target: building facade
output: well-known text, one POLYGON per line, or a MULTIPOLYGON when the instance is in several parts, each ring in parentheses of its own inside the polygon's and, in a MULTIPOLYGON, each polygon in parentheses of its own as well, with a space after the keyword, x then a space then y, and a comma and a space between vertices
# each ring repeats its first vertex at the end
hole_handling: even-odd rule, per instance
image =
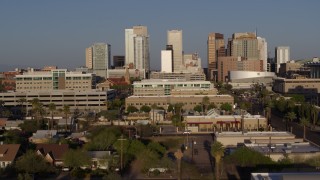
POLYGON ((146 105, 146 106, 150 106, 154 104, 167 110, 169 105, 172 104, 176 104, 180 103, 183 104, 182 110, 183 109, 189 111, 193 111, 194 107, 198 105, 201 105, 204 97, 208 97, 210 103, 213 103, 219 107, 220 107, 220 105, 224 103, 228 103, 232 105, 234 104, 234 99, 232 96, 228 95, 203 95, 198 94, 200 95, 164 95, 166 96, 161 95, 155 96, 156 95, 148 96, 136 96, 134 95, 127 98, 126 99, 125 104, 126 102, 126 108, 128 108, 128 106, 134 106, 139 109, 143 106, 146 105))
POLYGON ((276 68, 276 73, 279 73, 280 64, 285 63, 290 61, 290 47, 286 46, 280 46, 275 48, 275 52, 276 68))
POLYGON ((140 81, 135 81, 133 84, 133 95, 138 96, 152 96, 171 95, 171 92, 174 88, 175 90, 180 89, 204 89, 208 90, 217 91, 209 81, 190 81, 182 80, 154 79, 148 79, 140 81))
POLYGON ((151 72, 150 77, 150 79, 180 79, 188 81, 205 81, 206 79, 206 77, 204 73, 203 72, 185 73, 174 73, 156 72, 151 72))
POLYGON ((225 56, 225 45, 224 38, 223 34, 217 33, 210 33, 208 36, 207 45, 207 49, 208 67, 208 74, 207 76, 209 80, 212 80, 216 81, 217 79, 217 59, 220 57, 225 56))
POLYGON ((113 56, 113 64, 114 68, 118 69, 117 68, 123 69, 123 68, 125 65, 125 56, 113 56))
POLYGON ((149 37, 148 33, 147 28, 146 26, 133 26, 133 28, 131 29, 125 29, 125 64, 130 66, 128 67, 132 68, 130 67, 137 69, 144 69, 148 72, 150 69, 150 64, 149 43, 149 37))
MULTIPOLYGON (((64 105, 68 105, 73 113, 74 109, 85 110, 90 110, 98 112, 102 110, 106 110, 107 108, 106 104, 107 98, 107 91, 98 91, 94 90, 84 91, 62 90, 57 90, 55 91, 38 91, 22 92, 18 92, 0 93, 0 100, 5 102, 5 106, 7 107, 20 106, 21 103, 19 101, 20 99, 24 98, 29 102, 33 100, 34 98, 38 98, 40 102, 46 107, 51 103, 55 104, 57 109, 63 108, 64 105)), ((27 103, 23 105, 27 108, 27 112, 32 109, 31 103, 27 103)))
POLYGON ((250 32, 246 32, 244 33, 234 33, 231 40, 230 38, 229 40, 228 47, 228 51, 229 51, 231 56, 236 57, 242 57, 247 60, 260 60, 258 46, 258 41, 255 33, 250 32))
POLYGON ((111 64, 111 45, 104 43, 94 43, 93 45, 87 48, 86 49, 86 67, 90 69, 95 74, 98 76, 105 78, 107 78, 107 72, 109 68, 110 70, 111 64))
POLYGON ((237 57, 227 56, 225 57, 220 57, 218 60, 218 81, 224 82, 228 82, 230 78, 231 77, 228 77, 230 71, 255 71, 259 72, 263 71, 263 61, 259 60, 245 60, 245 58, 241 57, 237 57))
POLYGON ((182 34, 182 30, 170 30, 168 31, 167 32, 167 45, 172 45, 173 51, 173 72, 179 72, 183 70, 183 43, 182 34))
POLYGON ((42 91, 63 90, 70 90, 85 91, 90 90, 95 88, 95 75, 90 73, 86 74, 81 72, 70 72, 65 69, 55 69, 57 70, 45 71, 34 71, 26 72, 21 75, 16 75, 16 92, 35 91, 42 91))

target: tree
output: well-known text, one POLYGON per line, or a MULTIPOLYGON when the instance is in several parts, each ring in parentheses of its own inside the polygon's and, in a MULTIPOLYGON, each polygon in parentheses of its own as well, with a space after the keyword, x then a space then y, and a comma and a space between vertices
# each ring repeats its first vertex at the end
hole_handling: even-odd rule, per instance
POLYGON ((216 104, 213 102, 209 104, 207 108, 210 110, 211 109, 217 108, 216 104))
POLYGON ((26 98, 21 98, 17 100, 19 101, 18 102, 21 107, 21 109, 23 116, 25 116, 27 111, 27 106, 26 102, 27 104, 27 102, 26 98), (26 107, 24 109, 23 106, 25 103, 26 105, 26 107))
POLYGON ((43 106, 41 102, 40 104, 40 100, 37 98, 33 98, 30 102, 32 106, 32 110, 33 116, 37 122, 37 123, 39 127, 39 117, 41 113, 43 106))
POLYGON ((16 165, 15 165, 18 170, 26 173, 30 173, 32 174, 39 173, 50 172, 53 170, 51 166, 44 160, 44 158, 34 152, 35 151, 29 150, 16 161, 16 165))
MULTIPOLYGON (((68 127, 68 116, 70 113, 70 107, 68 105, 64 105, 63 108, 63 114, 64 112, 66 122, 65 126, 65 130, 67 133, 68 127)), ((70 124, 71 126, 71 123, 70 124)))
POLYGON ((286 130, 288 130, 288 121, 292 122, 295 118, 296 120, 296 114, 293 112, 289 112, 285 115, 286 125, 286 130))
POLYGON ((230 112, 232 109, 232 105, 228 103, 223 103, 220 107, 220 109, 230 112))
POLYGON ((131 105, 127 107, 127 112, 132 113, 140 111, 134 106, 131 106, 131 105))
POLYGON ((310 125, 309 124, 309 120, 305 118, 301 118, 300 121, 300 123, 303 127, 303 139, 306 140, 306 126, 310 125))
POLYGON ((232 154, 227 157, 226 156, 226 160, 233 163, 234 164, 239 165, 242 167, 250 167, 255 166, 259 164, 265 164, 265 165, 274 163, 271 159, 271 158, 264 155, 259 152, 256 151, 247 147, 239 147, 241 148, 237 148, 232 154))
POLYGON ((211 146, 211 152, 210 150, 211 155, 215 158, 215 175, 217 180, 219 180, 220 176, 219 173, 220 175, 220 162, 224 154, 224 151, 225 149, 221 142, 217 141, 215 141, 211 146))
POLYGON ((115 142, 117 138, 115 132, 111 130, 106 130, 102 131, 98 134, 90 138, 92 142, 88 143, 87 147, 89 150, 104 151, 109 149, 111 145, 115 142))
POLYGON ((48 108, 50 112, 51 116, 51 120, 48 124, 48 128, 50 131, 50 126, 52 130, 53 126, 53 121, 54 121, 53 117, 54 115, 54 111, 56 111, 56 105, 54 103, 50 103, 48 106, 48 108), (51 123, 51 127, 50 125, 51 123))
POLYGON ((210 103, 210 100, 208 96, 204 96, 202 99, 203 110, 204 110, 206 114, 207 112, 207 108, 210 103))
POLYGON ((202 106, 200 105, 196 105, 193 110, 200 113, 201 111, 202 113, 202 106))
POLYGON ((169 112, 173 112, 174 108, 175 107, 171 104, 169 104, 168 107, 167 111, 169 112))
POLYGON ((282 97, 280 97, 279 100, 274 101, 277 103, 275 104, 277 109, 281 112, 284 112, 286 109, 286 104, 287 104, 285 99, 282 97))
POLYGON ((151 110, 152 109, 148 106, 144 105, 140 108, 140 111, 147 113, 149 113, 151 110))
POLYGON ((3 112, 5 108, 5 106, 4 108, 5 102, 1 100, 0 101, 0 117, 4 116, 3 115, 3 112))
POLYGON ((77 169, 83 166, 89 165, 90 161, 90 160, 86 152, 82 151, 78 149, 78 150, 69 149, 63 156, 63 161, 65 166, 70 167, 76 169, 77 169))
POLYGON ((23 121, 23 123, 21 124, 19 124, 19 126, 23 131, 31 134, 36 132, 39 129, 36 121, 34 120, 26 120, 28 121, 23 121))

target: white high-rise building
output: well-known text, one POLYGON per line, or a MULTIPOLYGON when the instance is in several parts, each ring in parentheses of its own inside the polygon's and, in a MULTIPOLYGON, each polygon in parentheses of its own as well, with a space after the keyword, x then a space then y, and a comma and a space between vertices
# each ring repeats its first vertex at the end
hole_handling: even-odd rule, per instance
POLYGON ((170 73, 172 73, 172 59, 173 55, 172 54, 172 50, 162 50, 161 53, 161 72, 170 73))
POLYGON ((257 37, 258 41, 259 58, 259 60, 263 60, 263 71, 265 71, 266 72, 268 68, 267 67, 267 60, 268 56, 267 43, 266 39, 261 37, 257 37))
POLYGON ((133 64, 134 64, 134 36, 133 29, 125 29, 125 63, 126 65, 133 64))
POLYGON ((184 69, 183 64, 183 47, 182 34, 182 30, 171 30, 167 31, 167 45, 172 45, 173 49, 173 68, 174 72, 179 72, 183 70, 184 69))
POLYGON ((288 46, 279 46, 275 48, 275 52, 276 66, 276 70, 277 74, 279 72, 280 64, 285 63, 290 61, 290 47, 288 46))
POLYGON ((143 26, 134 26, 133 29, 126 29, 125 32, 125 64, 130 66, 128 67, 138 69, 145 69, 147 73, 148 72, 150 68, 149 69, 150 64, 149 45, 149 36, 147 31, 147 27, 143 26))

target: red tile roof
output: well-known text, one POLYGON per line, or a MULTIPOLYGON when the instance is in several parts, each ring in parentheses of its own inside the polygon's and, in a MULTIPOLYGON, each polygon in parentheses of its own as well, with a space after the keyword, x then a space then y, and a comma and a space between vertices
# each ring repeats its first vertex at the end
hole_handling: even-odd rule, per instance
POLYGON ((37 144, 36 150, 41 152, 43 156, 46 156, 46 154, 50 154, 51 157, 55 160, 61 160, 63 156, 64 153, 68 151, 68 144, 37 144))

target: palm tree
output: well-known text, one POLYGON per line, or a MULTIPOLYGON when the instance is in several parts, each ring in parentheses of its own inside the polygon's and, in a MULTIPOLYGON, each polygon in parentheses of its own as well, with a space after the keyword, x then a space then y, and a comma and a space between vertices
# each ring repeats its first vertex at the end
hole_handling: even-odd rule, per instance
POLYGON ((37 98, 35 98, 30 101, 30 102, 32 106, 33 117, 36 119, 37 123, 38 126, 39 124, 39 119, 38 114, 40 114, 42 106, 42 104, 41 104, 39 99, 37 98))
POLYGON ((204 96, 202 100, 203 109, 205 112, 206 114, 207 112, 207 108, 210 103, 210 100, 208 96, 204 96))
POLYGON ((303 139, 306 140, 306 126, 310 125, 309 124, 309 120, 308 119, 303 117, 303 118, 300 119, 300 123, 303 127, 303 139))
POLYGON ((21 99, 17 99, 19 100, 17 101, 21 107, 21 109, 23 116, 26 115, 27 109, 27 103, 26 106, 23 110, 23 105, 27 102, 26 98, 19 98, 21 99))
POLYGON ((222 143, 218 141, 215 141, 211 146, 211 153, 210 151, 211 155, 215 158, 215 179, 218 180, 219 180, 220 176, 219 177, 220 170, 220 168, 219 170, 221 160, 224 154, 225 149, 222 143))
POLYGON ((295 118, 296 120, 296 116, 295 112, 291 111, 292 112, 288 112, 285 116, 286 122, 286 129, 288 132, 288 121, 292 122, 295 118))
POLYGON ((50 126, 52 130, 53 126, 53 115, 55 110, 56 112, 56 105, 54 103, 50 103, 48 106, 49 112, 50 110, 51 118, 51 122, 48 123, 48 128, 50 131, 50 126), (51 123, 51 127, 50 125, 51 123))
POLYGON ((317 123, 318 115, 318 111, 315 106, 316 105, 312 105, 311 108, 310 112, 311 110, 312 120, 313 127, 315 127, 316 123, 317 123))
POLYGON ((4 106, 5 102, 1 100, 0 101, 0 117, 2 117, 4 110, 4 106))
POLYGON ((69 105, 64 105, 63 108, 63 112, 65 115, 66 124, 65 125, 65 129, 66 133, 68 129, 68 123, 67 125, 68 120, 68 116, 70 113, 70 109, 69 105))

